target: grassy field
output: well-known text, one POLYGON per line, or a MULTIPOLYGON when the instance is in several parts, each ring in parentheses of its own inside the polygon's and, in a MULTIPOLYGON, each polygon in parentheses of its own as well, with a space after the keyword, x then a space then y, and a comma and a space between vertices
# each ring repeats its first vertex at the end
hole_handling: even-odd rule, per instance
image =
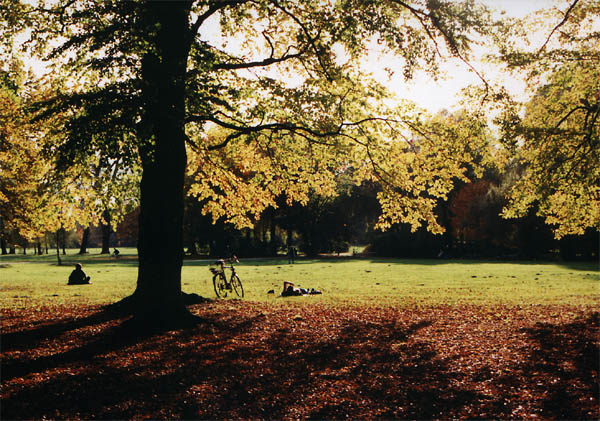
MULTIPOLYGON (((126 315, 103 310, 102 306, 129 295, 135 289, 137 270, 135 251, 124 249, 119 259, 99 255, 97 249, 82 257, 73 251, 63 258, 66 265, 57 267, 56 256, 3 256, 0 261, 0 319, 2 328, 0 406, 0 419, 102 419, 600 419, 600 314, 600 274, 596 264, 375 259, 337 259, 303 260, 289 266, 286 259, 245 259, 237 266, 247 294, 243 300, 213 300, 188 306, 202 321, 185 329, 145 332, 126 315), (285 280, 324 292, 320 295, 282 298, 278 295, 285 280), (92 278, 92 285, 67 286, 67 277, 77 261, 92 278)), ((208 261, 186 260, 182 271, 184 291, 214 299, 208 261)))
MULTIPOLYGON (((401 305, 428 304, 492 304, 496 303, 517 304, 591 304, 600 302, 600 273, 595 263, 498 262, 443 260, 349 259, 299 260, 293 265, 283 259, 243 259, 236 269, 245 287, 245 300, 261 302, 304 302, 308 303, 401 305), (284 281, 291 281, 297 285, 322 291, 323 295, 283 298, 279 297, 284 281)), ((3 256, 0 260, 0 302, 1 306, 24 307, 32 304, 75 303, 104 304, 116 301, 130 294, 135 288, 137 273, 137 263, 134 249, 123 249, 119 259, 99 254, 97 249, 84 257, 71 250, 63 257, 63 266, 56 265, 56 255, 30 256, 17 255, 3 256), (85 271, 92 279, 92 285, 68 286, 66 281, 75 261, 82 263, 85 271)), ((209 260, 186 260, 182 272, 183 291, 214 299, 209 260)))

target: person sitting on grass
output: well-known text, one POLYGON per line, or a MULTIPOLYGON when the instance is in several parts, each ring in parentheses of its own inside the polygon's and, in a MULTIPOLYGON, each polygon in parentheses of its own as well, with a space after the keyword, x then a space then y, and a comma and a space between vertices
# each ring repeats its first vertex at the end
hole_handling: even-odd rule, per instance
POLYGON ((90 277, 86 275, 82 268, 81 264, 77 263, 76 265, 75 263, 75 270, 73 270, 69 277, 68 283, 69 285, 73 285, 90 284, 90 277))

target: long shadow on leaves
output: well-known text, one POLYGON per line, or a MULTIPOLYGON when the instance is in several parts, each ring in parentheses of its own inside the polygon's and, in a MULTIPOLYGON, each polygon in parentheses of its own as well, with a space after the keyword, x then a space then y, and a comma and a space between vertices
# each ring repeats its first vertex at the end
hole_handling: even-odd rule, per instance
MULTIPOLYGON (((155 376, 162 363, 168 364, 180 358, 188 365, 188 355, 178 353, 180 336, 175 329, 169 332, 143 329, 126 319, 123 323, 107 328, 100 328, 100 332, 88 339, 80 346, 52 355, 20 360, 4 360, 2 364, 2 383, 7 382, 17 377, 42 379, 7 396, 3 395, 0 419, 65 418, 73 419, 88 418, 92 415, 101 419, 116 419, 129 418, 140 411, 154 413, 162 402, 155 397, 169 395, 173 391, 180 393, 181 382, 174 386, 168 380, 174 376, 155 376), (157 348, 152 336, 162 335, 173 336, 160 349, 159 361, 144 361, 140 356, 156 352, 157 348), (118 355, 119 364, 106 364, 111 355, 118 355)), ((10 339, 12 349, 24 345, 44 348, 35 339, 56 339, 63 332, 112 320, 119 315, 109 311, 94 314, 81 320, 61 322, 14 335, 10 339)), ((252 320, 243 320, 233 329, 228 329, 227 337, 235 336, 237 331, 245 329, 251 324, 252 320)), ((197 329, 189 328, 183 336, 200 334, 197 329)), ((217 322, 212 330, 220 330, 217 322)), ((205 335, 210 331, 202 330, 205 335)))
MULTIPOLYGON (((86 341, 83 346, 73 348, 67 351, 23 361, 17 360, 3 360, 1 365, 3 382, 18 377, 22 377, 33 373, 37 373, 75 362, 88 359, 132 345, 140 341, 147 340, 150 336, 161 333, 164 329, 143 325, 131 317, 132 308, 126 304, 117 303, 102 308, 98 311, 88 316, 74 319, 69 318, 42 325, 32 329, 2 334, 2 351, 26 351, 31 348, 42 347, 44 342, 55 340, 65 333, 89 327, 97 327, 86 341), (108 328, 98 328, 100 324, 118 321, 118 325, 108 328)), ((210 301, 196 294, 184 294, 183 299, 187 305, 202 303, 210 301)), ((198 317, 194 323, 202 321, 198 317)))
MULTIPOLYGON (((134 330, 128 323, 123 323, 116 326, 102 329, 98 329, 97 333, 86 339, 85 345, 72 348, 66 351, 40 357, 30 360, 2 360, 2 381, 8 381, 16 377, 23 377, 35 373, 39 373, 76 362, 90 360, 96 356, 117 350, 147 338, 147 334, 134 330)), ((116 320, 116 314, 102 311, 81 319, 66 321, 48 325, 28 331, 3 335, 2 340, 3 351, 16 350, 25 350, 29 347, 45 348, 44 342, 55 340, 63 333, 116 320)))
POLYGON ((44 323, 32 329, 16 331, 2 334, 2 347, 3 351, 18 350, 25 350, 35 345, 44 340, 56 337, 63 333, 83 328, 88 326, 95 325, 114 320, 123 315, 110 311, 103 311, 101 310, 88 316, 74 319, 70 317, 65 319, 61 319, 48 323, 44 323))
MULTIPOLYGON (((429 418, 434 413, 419 403, 439 395, 437 388, 449 386, 448 369, 435 359, 436 353, 428 345, 419 343, 409 348, 401 348, 409 336, 427 324, 421 322, 405 327, 349 321, 330 336, 298 332, 284 324, 266 336, 259 335, 268 321, 261 315, 222 322, 216 318, 191 329, 167 334, 141 342, 132 349, 127 347, 139 340, 128 332, 110 329, 88 344, 65 353, 28 362, 34 366, 17 374, 13 369, 12 376, 36 372, 44 373, 49 379, 15 391, 3 399, 2 419, 44 418, 84 418, 93 417, 103 419, 139 417, 148 414, 153 417, 195 419, 236 418, 285 418, 297 413, 299 417, 333 418, 368 415, 371 406, 384 407, 383 416, 404 415, 429 418), (106 364, 107 355, 119 354, 117 358, 127 361, 136 357, 123 354, 130 352, 156 354, 156 360, 133 364, 106 364), (78 369, 52 371, 64 365, 78 369), (380 380, 389 372, 395 380, 380 380), (381 390, 388 390, 381 398, 381 390), (390 352, 397 343, 399 348, 390 352)), ((455 394, 433 409, 437 411, 448 411, 474 396, 464 397, 458 389, 455 394)))
MULTIPOLYGON (((61 334, 90 326, 112 321, 118 319, 127 319, 132 313, 132 308, 126 304, 122 304, 128 299, 125 299, 120 302, 101 307, 98 311, 88 316, 77 318, 70 317, 56 320, 50 323, 42 323, 35 328, 6 333, 2 332, 2 350, 6 351, 23 349, 22 350, 28 349, 33 346, 44 340, 54 338, 61 334)), ((202 304, 211 300, 194 293, 182 293, 182 297, 185 305, 202 304)))
POLYGON ((560 325, 538 325, 526 331, 537 345, 535 351, 515 367, 515 374, 498 379, 498 397, 482 396, 470 384, 474 379, 487 376, 484 372, 457 372, 432 344, 418 339, 416 334, 434 319, 377 322, 356 318, 340 321, 338 314, 333 323, 319 318, 314 326, 259 313, 253 315, 231 310, 218 310, 207 315, 204 323, 185 330, 166 332, 141 340, 132 332, 107 330, 95 340, 54 360, 46 360, 38 370, 49 379, 27 386, 16 386, 10 394, 3 396, 2 419, 81 418, 114 419, 144 418, 213 419, 275 419, 294 418, 337 419, 345 418, 364 419, 382 418, 387 419, 478 418, 511 418, 511 412, 502 404, 513 398, 514 389, 530 384, 536 375, 551 393, 552 378, 560 380, 555 393, 548 395, 544 402, 545 418, 590 418, 577 410, 576 401, 581 397, 570 385, 584 388, 582 393, 597 396, 598 349, 594 342, 593 330, 598 328, 598 316, 576 323, 560 325), (53 370, 65 366, 74 370, 53 370))
POLYGON ((594 313, 587 318, 567 324, 557 325, 546 323, 539 323, 534 327, 525 330, 535 342, 536 346, 529 359, 520 367, 520 375, 539 390, 544 399, 541 403, 541 418, 554 419, 598 419, 600 415, 597 399, 600 395, 599 373, 600 365, 600 349, 598 343, 598 333, 600 313, 594 313))
POLYGON ((539 323, 532 327, 520 330, 529 336, 528 351, 524 356, 523 360, 515 362, 511 369, 502 375, 496 375, 481 369, 473 379, 481 381, 493 381, 495 389, 495 398, 487 402, 484 409, 493 418, 513 418, 570 419, 584 420, 589 419, 600 419, 600 408, 597 403, 600 392, 599 380, 600 354, 598 343, 599 313, 592 313, 589 317, 570 323, 559 324, 539 323))

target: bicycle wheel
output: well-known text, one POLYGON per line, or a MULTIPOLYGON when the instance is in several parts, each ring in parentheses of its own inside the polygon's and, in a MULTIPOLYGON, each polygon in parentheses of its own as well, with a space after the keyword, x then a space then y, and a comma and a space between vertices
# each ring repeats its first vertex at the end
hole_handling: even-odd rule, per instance
POLYGON ((213 276, 213 282, 214 290, 218 298, 225 298, 227 295, 226 282, 225 278, 222 273, 218 273, 213 276))
POLYGON ((230 281, 234 291, 239 297, 243 297, 244 296, 244 292, 242 284, 240 279, 237 275, 233 275, 230 281))

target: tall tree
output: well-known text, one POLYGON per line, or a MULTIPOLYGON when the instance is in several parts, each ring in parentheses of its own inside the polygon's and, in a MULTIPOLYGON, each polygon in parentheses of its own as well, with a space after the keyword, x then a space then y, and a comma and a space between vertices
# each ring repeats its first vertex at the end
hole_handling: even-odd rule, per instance
POLYGON ((520 142, 516 152, 524 167, 521 177, 515 184, 510 193, 510 202, 504 214, 511 217, 524 215, 535 203, 539 203, 539 214, 545 217, 547 223, 555 227, 555 233, 558 238, 570 234, 584 234, 586 228, 600 229, 600 120, 600 62, 592 63, 585 62, 563 66, 552 73, 547 83, 540 87, 533 98, 525 106, 525 115, 514 129, 513 134, 520 142))
POLYGON ((46 231, 54 232, 65 226, 70 227, 75 221, 84 220, 89 216, 72 204, 73 195, 79 194, 69 185, 74 173, 54 174, 51 162, 47 160, 43 152, 43 145, 37 140, 45 136, 53 126, 59 124, 60 118, 56 117, 42 125, 38 123, 31 123, 28 108, 32 101, 36 101, 48 94, 35 84, 25 84, 24 79, 18 80, 19 71, 14 69, 7 73, 2 72, 4 77, 0 84, 0 169, 0 213, 2 220, 2 238, 10 233, 20 236, 27 242, 39 237, 46 231))
POLYGON ((527 99, 508 98, 505 102, 505 111, 498 120, 502 129, 502 141, 511 158, 519 161, 523 169, 520 179, 515 183, 509 194, 510 201, 503 214, 508 217, 526 216, 530 209, 539 208, 538 213, 553 227, 557 238, 570 234, 583 234, 588 227, 600 231, 600 83, 600 37, 598 31, 600 8, 594 0, 570 0, 521 21, 507 23, 500 32, 499 41, 501 58, 512 70, 526 75, 527 99), (544 37, 532 40, 531 33, 543 33, 544 37))
POLYGON ((55 146, 61 163, 77 162, 94 153, 107 163, 115 159, 140 160, 142 168, 138 282, 133 298, 138 318, 168 321, 189 318, 181 298, 183 187, 188 153, 193 150, 192 171, 199 176, 192 193, 207 201, 206 211, 244 226, 282 194, 292 201, 307 202, 311 188, 321 194, 335 194, 335 173, 349 164, 356 168, 356 182, 366 179, 384 179, 382 226, 405 221, 416 227, 424 224, 439 232, 433 209, 437 198, 444 197, 456 176, 464 172, 463 164, 472 158, 464 138, 456 137, 441 143, 424 132, 417 112, 408 104, 392 110, 384 104, 391 96, 361 71, 361 64, 370 43, 381 43, 404 60, 403 73, 409 79, 416 70, 436 71, 439 56, 444 52, 466 60, 472 31, 486 29, 478 24, 486 14, 472 2, 419 1, 407 2, 397 0, 366 2, 361 0, 303 1, 268 0, 124 1, 59 0, 46 6, 3 0, 12 31, 27 25, 31 35, 30 47, 40 50, 48 47, 58 75, 65 70, 73 80, 72 89, 47 103, 41 117, 58 111, 71 112, 64 139, 55 146), (410 133, 421 132, 420 156, 405 138, 410 133), (437 152, 450 148, 458 159, 433 158, 437 152))

